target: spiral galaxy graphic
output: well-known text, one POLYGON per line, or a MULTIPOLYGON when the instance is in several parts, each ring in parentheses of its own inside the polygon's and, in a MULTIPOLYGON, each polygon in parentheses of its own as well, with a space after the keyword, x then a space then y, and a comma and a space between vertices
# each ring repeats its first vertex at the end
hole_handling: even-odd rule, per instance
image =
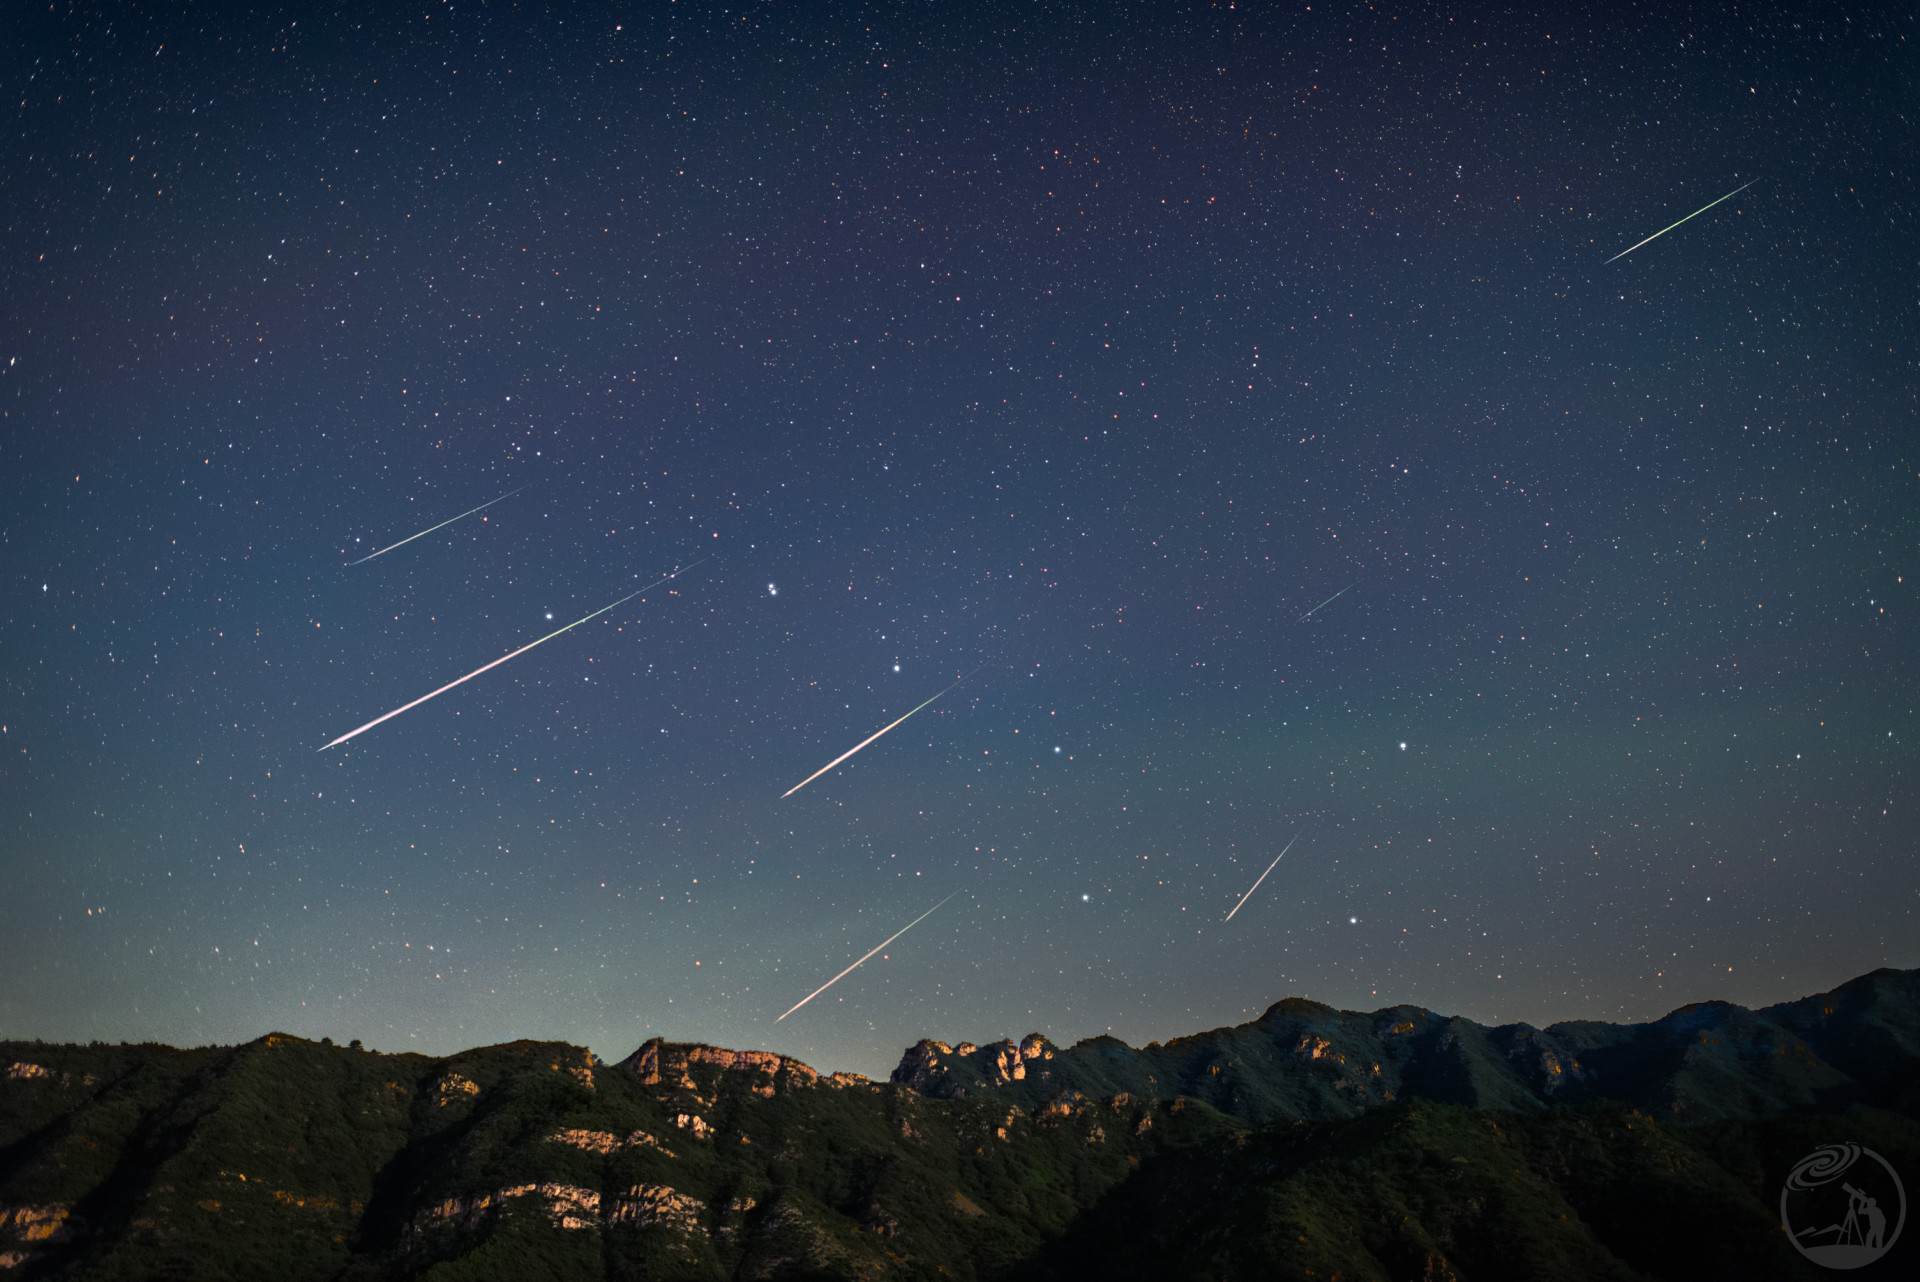
POLYGON ((1791 1190, 1804 1191, 1829 1183, 1843 1175, 1859 1157, 1860 1149, 1856 1143, 1842 1143, 1822 1147, 1799 1162, 1787 1176, 1786 1187, 1791 1190))

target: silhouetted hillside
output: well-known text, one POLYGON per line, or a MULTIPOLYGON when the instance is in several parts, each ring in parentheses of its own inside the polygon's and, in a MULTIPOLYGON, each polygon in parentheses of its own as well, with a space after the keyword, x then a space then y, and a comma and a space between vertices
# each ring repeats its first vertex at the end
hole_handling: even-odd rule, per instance
MULTIPOLYGON (((814 1069, 771 1053, 652 1041, 613 1067, 563 1043, 514 1042, 444 1057, 385 1055, 274 1034, 230 1049, 0 1043, 0 1278, 700 1278, 1756 1278, 1825 1276, 1795 1253, 1776 1221, 1784 1173, 1820 1143, 1866 1142, 1903 1172, 1920 1172, 1920 1127, 1914 1122, 1917 972, 1878 971, 1823 995, 1755 1012, 1710 1002, 1647 1024, 1487 1028, 1408 1007, 1357 1015, 1290 999, 1252 1023, 1136 1050, 1104 1037, 1062 1049, 1035 1038, 983 1048, 920 1043, 889 1084, 814 1069)), ((1911 1242, 1858 1276, 1911 1276, 1911 1242)))
POLYGON ((1343 1118, 1412 1097, 1521 1112, 1603 1099, 1632 1104, 1660 1115, 1698 1121, 1867 1104, 1913 1110, 1920 1053, 1920 972, 1881 969, 1822 995, 1755 1011, 1719 1001, 1685 1006, 1654 1022, 1632 1026, 1577 1020, 1538 1029, 1522 1023, 1491 1028, 1407 1005, 1358 1014, 1295 998, 1276 1003, 1256 1021, 1135 1049, 1107 1036, 1059 1049, 1038 1035, 983 1046, 924 1041, 908 1051, 890 1078, 934 1098, 1003 1098, 1030 1108, 1066 1090, 1097 1096, 1119 1092, 1165 1100, 1191 1095, 1246 1121, 1343 1118))

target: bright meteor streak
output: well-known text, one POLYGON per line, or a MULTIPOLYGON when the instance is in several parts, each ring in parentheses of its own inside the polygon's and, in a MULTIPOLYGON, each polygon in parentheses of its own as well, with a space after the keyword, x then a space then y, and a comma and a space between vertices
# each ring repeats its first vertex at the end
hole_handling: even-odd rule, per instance
POLYGON ((955 891, 926 912, 877 946, 855 962, 780 1016, 774 1022, 779 1022, 796 1011, 844 977, 927 917, 960 892, 955 891))
POLYGON ((1340 590, 1301 616, 1296 622, 1303 621, 1329 604, 1357 584, 1357 580, 1340 590))
POLYGON ((387 713, 333 740, 317 751, 324 751, 347 741, 382 723, 440 695, 535 647, 615 608, 628 600, 675 578, 678 574, 699 564, 707 558, 703 558, 653 583, 648 585, 581 619, 517 649, 432 692, 387 713))
POLYGON ((523 491, 527 486, 522 486, 517 489, 447 520, 351 563, 346 563, 348 568, 365 562, 416 539, 422 537, 476 512, 523 491))
POLYGON ((1227 915, 1225 920, 1230 921, 1234 915, 1259 886, 1297 840, 1297 836, 1289 841, 1287 845, 1256 881, 1243 897, 1227 915))
POLYGON ((1757 180, 1753 180, 1748 183, 1723 196, 1665 228, 1660 230, 1611 258, 1607 260, 1609 264, 1656 238, 1677 227, 1701 213, 1728 199, 1749 187, 1757 180))
POLYGON ((958 685, 957 681, 867 738, 783 794, 783 799, 834 768, 878 739, 958 685))

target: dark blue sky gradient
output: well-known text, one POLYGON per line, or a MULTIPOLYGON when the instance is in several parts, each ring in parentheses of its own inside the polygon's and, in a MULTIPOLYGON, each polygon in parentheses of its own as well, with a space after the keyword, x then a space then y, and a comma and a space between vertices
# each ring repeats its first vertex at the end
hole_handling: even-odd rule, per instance
POLYGON ((651 1034, 791 1052, 820 1067, 883 1073, 913 1039, 1115 1033, 1137 1043, 1249 1017, 1289 993, 1362 1009, 1409 1001, 1486 1020, 1639 1019, 1709 996, 1764 1004, 1920 957, 1914 862, 1916 436, 1916 24, 1910 11, 1786 5, 1729 15, 1273 5, 695 5, 574 8, 463 4, 336 13, 100 7, 24 11, 0 61, 1 344, 0 1036, 230 1042, 273 1030, 436 1052, 524 1035, 583 1041, 612 1058, 651 1034), (326 741, 697 559, 673 582, 324 754, 326 741), (790 1020, 775 1015, 953 890, 960 896, 790 1020), (964 673, 963 684, 836 771, 782 800, 784 790, 964 673), (524 492, 363 565, 343 564, 521 485, 524 492), (1614 263, 1618 250, 1751 178, 1748 191, 1614 263), (1229 925, 1224 913, 1296 834, 1299 842, 1229 925))

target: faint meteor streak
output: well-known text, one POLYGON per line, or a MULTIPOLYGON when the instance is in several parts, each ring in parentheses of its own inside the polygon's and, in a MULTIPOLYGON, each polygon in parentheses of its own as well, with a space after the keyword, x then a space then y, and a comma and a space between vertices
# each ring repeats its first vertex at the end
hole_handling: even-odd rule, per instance
POLYGON ((432 692, 387 713, 337 738, 317 751, 324 751, 347 741, 384 722, 440 695, 539 645, 615 608, 628 600, 676 578, 678 574, 693 568, 708 558, 694 562, 560 629, 515 650, 432 692))
POLYGON ((1297 836, 1289 841, 1287 845, 1228 914, 1225 920, 1230 921, 1235 914, 1277 865, 1297 839, 1297 836))
POLYGON ((775 1022, 780 1022, 836 983, 903 934, 935 911, 960 892, 955 891, 883 942, 777 1018, 775 1022))
POLYGON ((832 761, 783 794, 783 799, 834 768, 872 743, 925 707, 932 703, 959 684, 958 680, 941 691, 832 761))
POLYGON ((1351 583, 1302 615, 1296 622, 1303 621, 1329 604, 1357 584, 1358 580, 1351 583))
POLYGON ((1611 258, 1606 260, 1608 264, 1622 257, 1652 240, 1668 232, 1701 213, 1728 199, 1751 186, 1756 179, 1704 206, 1666 228, 1660 230, 1611 258))
POLYGON ((447 520, 360 559, 346 564, 347 568, 363 563, 418 538, 422 537, 476 512, 523 491, 527 487, 523 486, 516 489, 447 520))

